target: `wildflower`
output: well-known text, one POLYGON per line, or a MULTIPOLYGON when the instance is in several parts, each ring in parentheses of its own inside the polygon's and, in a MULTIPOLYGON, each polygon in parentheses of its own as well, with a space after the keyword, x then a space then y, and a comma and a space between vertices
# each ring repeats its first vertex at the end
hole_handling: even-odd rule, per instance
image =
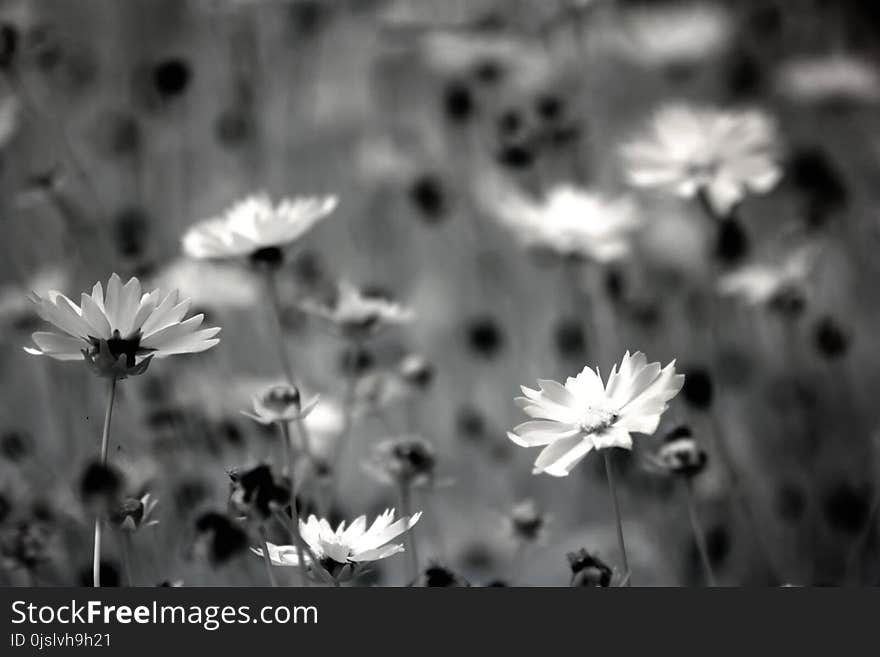
POLYGON ((777 86, 783 94, 792 99, 809 103, 835 103, 843 101, 860 102, 872 104, 880 102, 880 77, 874 65, 868 61, 838 53, 827 56, 791 59, 780 66, 777 72, 777 86))
POLYGON ((630 252, 631 235, 642 224, 635 205, 628 197, 610 198, 571 185, 557 185, 548 192, 544 198, 534 201, 515 191, 500 189, 490 191, 486 200, 489 210, 527 246, 548 249, 562 256, 578 256, 604 263, 620 259, 630 252))
POLYGON ((52 332, 37 332, 32 335, 36 348, 24 348, 28 353, 49 356, 62 361, 85 360, 98 375, 119 379, 143 373, 153 358, 164 358, 172 355, 202 352, 217 344, 219 328, 198 329, 204 319, 202 314, 183 320, 189 308, 189 301, 181 298, 176 290, 164 295, 159 289, 143 295, 139 279, 133 278, 123 285, 118 275, 113 274, 108 282, 106 296, 100 283, 95 283, 91 295, 83 293, 80 307, 58 291, 51 291, 44 297, 31 295, 39 316, 61 330, 63 334, 52 332))
POLYGON ((208 557, 214 565, 222 564, 247 548, 248 542, 247 534, 237 525, 232 523, 225 515, 211 511, 203 514, 196 520, 196 529, 203 541, 202 545, 207 549, 208 557))
POLYGON ((546 528, 547 519, 545 515, 538 507, 536 502, 530 498, 517 504, 512 508, 508 517, 511 533, 520 540, 527 543, 538 541, 546 528))
POLYGON ((115 509, 110 512, 110 521, 122 531, 135 532, 144 527, 155 526, 159 521, 152 516, 158 503, 148 492, 147 493, 140 498, 127 498, 115 509))
POLYGON ((281 247, 296 241, 319 221, 331 213, 337 207, 337 199, 333 196, 284 199, 275 205, 266 193, 245 198, 234 204, 218 217, 205 220, 190 228, 183 237, 183 249, 187 255, 200 259, 216 259, 249 256, 258 261, 274 264, 282 259, 281 247))
POLYGON ((659 470, 666 473, 692 477, 703 471, 707 462, 707 454, 693 439, 691 430, 687 425, 682 425, 671 431, 665 438, 664 445, 650 459, 650 464, 659 470))
POLYGON ((576 552, 566 554, 572 574, 571 586, 586 587, 607 587, 611 584, 612 572, 611 568, 594 555, 582 548, 576 552))
MULTIPOLYGON (((327 521, 313 515, 299 524, 300 535, 322 567, 337 583, 355 576, 364 565, 404 551, 404 545, 389 542, 411 529, 421 517, 421 512, 394 521, 395 510, 389 509, 375 519, 368 529, 366 516, 360 516, 347 527, 344 521, 334 531, 327 521)), ((299 566, 296 548, 292 546, 278 546, 268 542, 267 546, 272 563, 279 566, 299 566)), ((262 557, 262 549, 252 548, 254 552, 262 557)))
POLYGON ((242 411, 242 414, 247 416, 264 425, 282 422, 289 422, 305 418, 314 408, 318 401, 317 397, 312 398, 303 405, 300 393, 297 387, 288 384, 272 385, 260 394, 253 397, 253 413, 242 411))
POLYGON ((684 385, 684 376, 676 373, 674 361, 662 368, 658 362, 648 364, 644 354, 637 352, 632 355, 627 351, 619 366, 615 365, 603 387, 599 372, 585 367, 576 378, 569 377, 564 385, 552 380, 538 380, 539 390, 521 387, 525 396, 517 398, 517 402, 533 419, 517 426, 507 436, 515 443, 523 447, 546 446, 535 462, 534 473, 545 473, 555 476, 565 476, 592 450, 612 447, 633 448, 630 433, 654 434, 668 403, 684 385))
POLYGON ((291 492, 286 485, 278 480, 268 465, 259 465, 249 470, 229 472, 232 483, 232 493, 230 501, 233 507, 243 515, 264 520, 269 518, 291 503, 291 492))
POLYGON ((794 251, 778 263, 757 263, 743 266, 722 276, 717 283, 720 294, 740 297, 747 305, 786 309, 791 309, 799 298, 801 308, 804 295, 803 287, 807 278, 815 264, 817 254, 815 248, 803 247, 794 251))
POLYGON ((397 372, 400 378, 411 387, 418 390, 423 390, 429 387, 433 380, 435 374, 433 365, 424 357, 418 354, 409 354, 401 360, 397 367, 397 372))
POLYGON ((441 588, 470 587, 470 583, 461 576, 448 568, 439 564, 434 563, 430 565, 423 571, 418 579, 413 585, 419 587, 436 587, 441 588))
POLYGON ((354 340, 362 340, 379 332, 387 326, 405 323, 412 319, 413 314, 410 309, 380 296, 367 294, 350 283, 344 281, 339 283, 335 300, 331 305, 311 298, 301 303, 300 308, 305 312, 324 321, 342 335, 354 340))
POLYGON ((382 483, 399 486, 423 486, 433 484, 436 464, 436 455, 433 445, 424 439, 417 437, 405 437, 381 441, 373 447, 371 457, 365 465, 366 470, 382 483))
POLYGON ((769 192, 782 177, 775 124, 760 111, 726 111, 675 104, 661 108, 654 117, 647 135, 623 145, 622 151, 628 179, 634 186, 668 191, 684 198, 703 197, 716 217, 725 217, 749 193, 759 194, 769 192))

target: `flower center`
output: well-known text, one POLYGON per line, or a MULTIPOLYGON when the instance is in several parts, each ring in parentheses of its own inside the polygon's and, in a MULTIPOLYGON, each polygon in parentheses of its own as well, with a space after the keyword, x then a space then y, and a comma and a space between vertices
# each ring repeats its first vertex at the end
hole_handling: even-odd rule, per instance
POLYGON ((585 433, 599 433, 605 430, 615 423, 618 419, 619 415, 615 410, 604 407, 594 406, 589 406, 581 416, 578 422, 578 427, 585 433))
MULTIPOLYGON (((141 334, 138 332, 127 338, 122 338, 118 329, 114 329, 112 336, 106 340, 107 347, 115 360, 124 355, 127 367, 134 367, 136 363, 136 356, 141 353, 140 344, 141 334)), ((100 340, 96 338, 90 337, 90 341, 92 345, 92 354, 97 355, 100 350, 100 340)))
POLYGON ((273 246, 269 246, 254 251, 250 256, 250 260, 254 265, 271 267, 272 268, 278 267, 283 263, 284 257, 284 253, 280 248, 273 246))

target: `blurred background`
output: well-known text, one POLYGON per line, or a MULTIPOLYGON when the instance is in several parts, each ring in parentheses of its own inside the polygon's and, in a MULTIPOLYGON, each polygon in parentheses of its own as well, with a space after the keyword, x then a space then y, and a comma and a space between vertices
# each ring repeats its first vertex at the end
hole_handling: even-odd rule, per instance
MULTIPOLYGON (((131 577, 136 585, 265 585, 263 565, 245 551, 216 563, 206 555, 196 521, 207 511, 227 509, 230 470, 278 459, 277 437, 241 415, 255 393, 282 378, 260 280, 247 266, 189 261, 180 254, 184 229, 260 189, 276 197, 333 193, 340 208, 300 242, 281 273, 284 327, 298 379, 323 399, 310 422, 316 440, 339 433, 346 381, 357 376, 359 395, 382 410, 357 416, 343 461, 334 465, 340 491, 333 518, 351 518, 395 505, 395 492, 370 477, 362 465, 372 446, 389 435, 418 434, 435 445, 437 485, 417 492, 414 504, 426 512, 415 533, 424 567, 435 563, 474 585, 568 585, 572 575, 565 554, 583 547, 611 565, 618 563, 615 532, 601 458, 587 459, 565 480, 530 474, 534 455, 513 445, 505 433, 524 419, 512 399, 537 378, 565 378, 588 364, 606 373, 627 349, 644 351, 651 360, 676 360, 688 379, 654 437, 636 437, 636 451, 614 453, 634 583, 641 585, 701 585, 703 577, 680 486, 643 465, 671 429, 685 423, 710 457, 693 485, 713 567, 724 585, 874 585, 880 581, 878 391, 880 359, 872 345, 878 326, 880 123, 880 6, 867 0, 708 1, 538 0, 13 0, 0 2, 0 539, 4 585, 67 585, 91 582, 92 519, 80 493, 83 470, 97 455, 105 401, 103 384, 82 366, 28 356, 21 348, 41 326, 25 295, 56 288, 73 297, 115 271, 153 286, 178 287, 222 334, 220 346, 206 353, 154 363, 146 375, 121 383, 114 415, 111 461, 124 473, 127 494, 156 498, 155 524, 133 534, 131 577), (776 119, 783 147, 784 179, 770 194, 748 199, 739 210, 746 241, 737 247, 736 260, 781 263, 794 244, 810 243, 820 255, 790 305, 755 307, 711 293, 722 252, 694 201, 636 194, 644 223, 633 255, 608 267, 592 267, 525 249, 485 206, 484 188, 500 178, 534 195, 565 182, 613 194, 628 193, 617 148, 667 100, 726 107, 758 107, 776 119), (297 300, 341 278, 411 306, 416 320, 372 338, 353 362, 344 343, 298 311, 297 300), (403 394, 387 394, 387 380, 409 353, 426 358, 431 374, 403 394), (532 498, 543 526, 536 538, 511 530, 511 508, 532 498), (594 326, 610 326, 600 348, 594 326)), ((406 580, 406 558, 388 558, 357 584, 399 585, 406 580)), ((120 542, 112 531, 105 539, 105 584, 123 583, 120 542)))

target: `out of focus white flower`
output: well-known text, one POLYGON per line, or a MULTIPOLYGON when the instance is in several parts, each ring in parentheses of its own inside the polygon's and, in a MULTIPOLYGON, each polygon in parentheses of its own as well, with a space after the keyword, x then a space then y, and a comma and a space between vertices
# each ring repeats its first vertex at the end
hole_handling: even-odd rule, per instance
POLYGON ((547 528, 548 516, 541 510, 533 499, 526 499, 514 505, 505 519, 509 534, 518 540, 524 543, 540 542, 547 528))
POLYGON ((621 14, 622 29, 616 45, 628 58, 648 66, 663 66, 696 63, 723 51, 729 43, 732 31, 732 22, 728 11, 719 4, 700 2, 682 2, 678 4, 657 6, 648 5, 644 6, 638 5, 624 10, 621 14))
POLYGON ((131 278, 124 286, 115 272, 108 281, 106 296, 100 283, 96 283, 90 295, 83 292, 80 307, 60 292, 50 290, 44 298, 35 294, 31 298, 40 317, 60 329, 63 333, 35 332, 32 336, 36 348, 24 348, 29 353, 67 361, 85 360, 102 376, 122 377, 143 373, 152 358, 163 358, 173 355, 205 351, 218 343, 219 328, 199 329, 204 316, 200 314, 184 320, 190 305, 189 300, 181 298, 176 290, 164 295, 159 289, 144 294, 137 278, 131 278))
POLYGON ((188 256, 201 259, 213 259, 252 256, 264 249, 278 249, 295 241, 336 208, 338 200, 333 196, 283 199, 275 205, 267 194, 258 194, 237 202, 219 216, 201 222, 188 229, 183 238, 183 249, 188 256))
POLYGON ((317 396, 303 403, 298 387, 287 384, 272 385, 260 394, 253 396, 253 413, 245 411, 241 413, 262 424, 267 425, 282 422, 290 422, 303 419, 313 410, 318 401, 317 396))
POLYGON ((35 317, 34 306, 28 298, 28 292, 44 295, 53 289, 59 289, 66 286, 68 279, 68 275, 60 269, 49 268, 36 273, 26 284, 8 284, 0 287, 0 334, 26 324, 31 317, 35 317))
POLYGON ((515 191, 500 191, 488 200, 489 210, 527 246, 546 248, 562 255, 577 255, 604 263, 616 260, 629 255, 632 235, 642 224, 636 204, 629 197, 607 198, 580 188, 568 185, 558 185, 549 191, 542 200, 534 201, 515 191))
POLYGON ((322 320, 338 333, 353 339, 364 339, 388 326, 409 322, 413 317, 412 311, 408 308, 382 297, 364 294, 360 289, 346 281, 339 282, 335 300, 331 304, 315 299, 307 299, 300 303, 299 308, 306 313, 322 320))
POLYGON ((263 292, 255 279, 246 272, 240 269, 219 266, 215 263, 179 258, 158 272, 150 281, 157 286, 166 289, 178 289, 189 298, 194 306, 200 308, 230 308, 241 309, 250 308, 257 304, 258 298, 263 292))
POLYGON ((834 54, 829 56, 796 58, 781 64, 776 74, 777 87, 782 94, 793 100, 811 103, 846 100, 873 103, 880 101, 880 73, 876 66, 865 60, 841 54, 834 54))
POLYGON ((379 482, 391 486, 424 486, 433 484, 437 459, 435 449, 431 443, 419 436, 406 436, 381 441, 372 448, 370 456, 364 465, 365 470, 379 482))
MULTIPOLYGON (((300 535, 322 567, 338 582, 355 575, 360 567, 367 563, 383 559, 404 551, 404 545, 390 542, 412 528, 421 516, 421 512, 394 521, 395 510, 389 508, 368 527, 366 516, 360 516, 347 527, 344 520, 335 531, 327 521, 312 515, 305 521, 299 523, 300 535)), ((300 566, 296 546, 281 546, 267 543, 269 555, 273 564, 279 566, 300 566)), ((252 548, 255 553, 262 557, 262 549, 252 548)))
POLYGON ((755 263, 747 264, 720 277, 717 286, 720 294, 737 297, 747 304, 756 306, 773 304, 792 294, 801 294, 807 279, 814 268, 818 257, 818 249, 812 244, 797 249, 779 262, 755 263))
POLYGON ((677 104, 664 107, 655 114, 645 135, 624 145, 621 150, 628 179, 633 186, 662 190, 688 199, 703 193, 715 215, 724 216, 749 193, 756 194, 769 192, 782 176, 776 127, 769 117, 758 111, 729 111, 677 104))
POLYGON ((685 376, 676 373, 674 361, 663 368, 659 362, 649 363, 641 351, 632 355, 627 351, 619 366, 615 365, 604 385, 598 372, 585 367, 577 377, 569 377, 564 385, 552 380, 538 380, 539 390, 521 387, 525 396, 516 399, 517 403, 532 419, 515 427, 508 435, 513 442, 523 447, 546 446, 535 461, 534 474, 545 473, 558 477, 565 476, 592 450, 613 447, 632 449, 631 433, 654 434, 668 403, 682 388, 685 376))

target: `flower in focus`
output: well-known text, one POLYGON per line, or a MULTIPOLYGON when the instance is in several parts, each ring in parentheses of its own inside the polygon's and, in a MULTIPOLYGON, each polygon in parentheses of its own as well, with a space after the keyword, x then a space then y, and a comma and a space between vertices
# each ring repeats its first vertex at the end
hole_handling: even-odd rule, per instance
POLYGON ((96 283, 91 294, 82 293, 80 307, 60 292, 50 291, 45 297, 34 294, 31 298, 40 317, 64 332, 36 332, 31 335, 36 347, 24 348, 28 353, 48 356, 63 361, 84 360, 101 376, 122 378, 143 373, 153 358, 163 358, 173 355, 206 351, 218 343, 219 328, 198 329, 204 320, 202 314, 183 320, 190 306, 189 300, 182 299, 176 290, 164 295, 159 289, 143 294, 139 279, 133 278, 123 285, 118 275, 113 274, 107 285, 106 296, 100 282, 96 283))
POLYGON ((628 180, 633 186, 667 191, 689 199, 703 194, 715 215, 724 217, 749 193, 759 194, 769 192, 782 176, 775 124, 760 111, 727 111, 676 104, 667 106, 658 111, 652 120, 648 134, 623 145, 622 152, 628 180))
POLYGON ((193 258, 206 259, 231 258, 250 256, 260 259, 261 254, 273 261, 281 259, 280 248, 295 241, 336 208, 338 199, 332 196, 283 199, 275 205, 267 194, 258 194, 237 202, 219 216, 199 222, 187 231, 182 239, 184 252, 193 258))
POLYGON ((739 298, 748 305, 757 306, 768 306, 772 308, 795 310, 802 308, 805 298, 805 284, 816 263, 817 251, 814 247, 803 247, 792 252, 780 262, 756 263, 745 265, 721 276, 717 283, 719 293, 739 298))
POLYGON ((683 425, 672 430, 664 439, 664 443, 656 453, 648 457, 650 466, 662 473, 692 477, 703 471, 707 464, 708 458, 706 453, 693 438, 691 429, 687 426, 683 425))
POLYGON ((305 418, 314 408, 318 401, 317 396, 303 403, 298 387, 287 384, 280 384, 271 386, 258 395, 253 396, 253 413, 242 410, 242 414, 262 424, 267 425, 280 422, 289 422, 305 418))
POLYGON ((527 499, 515 505, 511 510, 507 518, 510 530, 514 537, 525 543, 532 543, 540 540, 546 528, 547 522, 547 517, 539 508, 533 499, 527 499))
POLYGON ((370 459, 365 464, 365 469, 381 483, 398 486, 425 486, 433 483, 436 463, 436 453, 434 447, 427 441, 419 437, 411 436, 381 441, 373 447, 370 459))
POLYGON ((148 493, 140 498, 127 498, 115 509, 110 512, 110 521, 118 528, 123 531, 134 532, 142 528, 156 525, 160 522, 152 516, 158 502, 148 493))
POLYGON ((314 299, 307 299, 300 304, 301 310, 324 321, 342 335, 351 339, 361 340, 377 333, 387 326, 409 322, 414 315, 410 309, 380 296, 368 295, 350 283, 344 281, 339 283, 335 300, 330 304, 314 299))
MULTIPOLYGON (((312 515, 305 521, 299 521, 300 535, 322 567, 337 581, 342 581, 355 575, 363 565, 404 551, 404 545, 389 542, 413 527, 421 516, 421 512, 394 521, 395 510, 388 509, 368 527, 366 516, 360 516, 347 527, 344 521, 334 531, 327 521, 312 515)), ((267 546, 272 563, 279 566, 299 566, 296 546, 280 546, 269 543, 267 546)), ((262 558, 263 552, 257 548, 251 549, 262 558)))
POLYGON ((545 446, 535 462, 533 474, 544 473, 559 477, 566 476, 591 450, 613 447, 632 448, 631 433, 654 434, 668 403, 682 388, 685 376, 676 373, 674 361, 662 368, 659 362, 649 363, 642 352, 631 355, 627 350, 619 366, 615 364, 604 386, 598 372, 585 367, 577 377, 569 377, 564 385, 552 380, 538 380, 539 390, 521 387, 525 396, 515 400, 532 419, 517 426, 507 436, 515 443, 524 447, 545 446))
POLYGON ((576 552, 568 553, 567 556, 572 574, 571 586, 584 587, 610 587, 612 576, 612 569, 595 555, 589 553, 583 548, 576 552))
POLYGON ((538 202, 512 190, 499 190, 488 199, 489 210, 527 246, 548 249, 561 255, 574 255, 592 259, 604 263, 619 259, 629 254, 632 233, 642 224, 635 204, 627 197, 607 198, 580 188, 568 185, 557 185, 538 202))

